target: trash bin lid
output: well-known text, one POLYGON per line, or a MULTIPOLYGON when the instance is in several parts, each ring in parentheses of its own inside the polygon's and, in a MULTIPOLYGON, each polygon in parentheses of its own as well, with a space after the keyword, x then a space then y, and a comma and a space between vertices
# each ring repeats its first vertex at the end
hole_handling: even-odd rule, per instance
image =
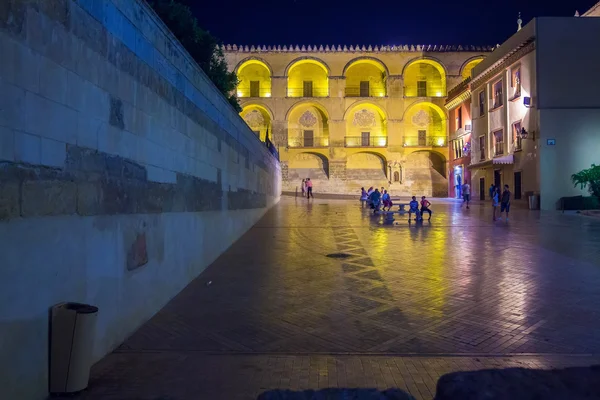
POLYGON ((98 312, 98 308, 94 306, 80 303, 66 303, 64 306, 66 309, 75 311, 78 313, 83 314, 87 314, 94 313, 98 312))

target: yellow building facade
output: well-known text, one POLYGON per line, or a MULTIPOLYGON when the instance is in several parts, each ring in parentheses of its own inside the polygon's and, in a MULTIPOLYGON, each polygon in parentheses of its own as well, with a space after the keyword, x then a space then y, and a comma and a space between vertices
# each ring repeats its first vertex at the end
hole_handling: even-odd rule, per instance
POLYGON ((361 187, 384 186, 394 195, 448 196, 448 115, 444 106, 448 90, 469 76, 473 67, 491 51, 491 47, 427 46, 310 47, 299 46, 253 47, 228 45, 223 48, 229 67, 238 74, 237 95, 243 108, 241 116, 262 140, 268 135, 279 151, 282 169, 284 192, 299 190, 302 179, 311 177, 315 192, 339 194, 358 194, 361 187))

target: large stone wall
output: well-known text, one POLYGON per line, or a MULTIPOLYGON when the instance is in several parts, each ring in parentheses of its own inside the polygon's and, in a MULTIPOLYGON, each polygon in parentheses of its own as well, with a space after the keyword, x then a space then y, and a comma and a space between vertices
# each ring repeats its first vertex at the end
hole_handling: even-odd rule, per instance
POLYGON ((280 166, 143 1, 130 0, 9 0, 0 2, 0 216, 0 399, 42 399, 47 395, 48 308, 62 301, 79 301, 99 306, 94 353, 95 361, 113 349, 191 281, 262 216, 280 198, 281 182, 280 166))

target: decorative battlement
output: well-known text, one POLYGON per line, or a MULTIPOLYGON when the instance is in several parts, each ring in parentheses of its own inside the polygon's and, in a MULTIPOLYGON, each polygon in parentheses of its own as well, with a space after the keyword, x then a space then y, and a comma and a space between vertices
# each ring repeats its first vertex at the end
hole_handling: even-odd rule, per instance
POLYGON ((383 45, 353 46, 331 45, 307 46, 291 45, 263 46, 233 45, 228 44, 220 46, 224 52, 262 53, 267 52, 319 52, 323 53, 336 52, 432 52, 460 52, 493 51, 496 46, 450 45, 383 45))

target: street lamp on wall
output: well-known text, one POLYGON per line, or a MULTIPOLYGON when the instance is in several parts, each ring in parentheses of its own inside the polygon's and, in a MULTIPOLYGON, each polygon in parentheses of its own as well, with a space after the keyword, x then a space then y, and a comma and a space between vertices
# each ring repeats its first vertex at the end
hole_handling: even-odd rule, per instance
MULTIPOLYGON (((520 138, 523 139, 528 139, 529 137, 529 132, 523 127, 522 126, 520 133, 520 138)), ((531 139, 535 141, 535 132, 532 132, 532 136, 531 139)))

